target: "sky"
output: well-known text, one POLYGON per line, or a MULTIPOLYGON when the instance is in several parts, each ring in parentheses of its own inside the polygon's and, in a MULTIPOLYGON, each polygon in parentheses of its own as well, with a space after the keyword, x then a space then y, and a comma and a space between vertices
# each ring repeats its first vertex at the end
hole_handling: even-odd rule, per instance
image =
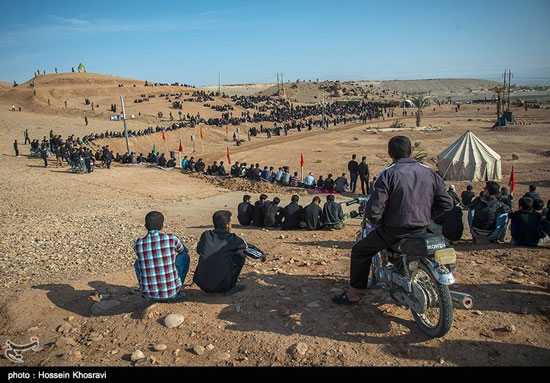
POLYGON ((513 74, 512 84, 550 84, 550 0, 466 0, 459 1, 399 0, 234 1, 230 0, 181 1, 31 1, 21 0, 3 3, 0 15, 0 81, 26 82, 38 70, 66 72, 83 63, 89 72, 167 83, 176 82, 198 86, 218 84, 218 73, 222 83, 276 82, 277 73, 282 73, 284 81, 309 80, 376 80, 442 78, 479 78, 501 81, 504 70, 510 69, 513 74))

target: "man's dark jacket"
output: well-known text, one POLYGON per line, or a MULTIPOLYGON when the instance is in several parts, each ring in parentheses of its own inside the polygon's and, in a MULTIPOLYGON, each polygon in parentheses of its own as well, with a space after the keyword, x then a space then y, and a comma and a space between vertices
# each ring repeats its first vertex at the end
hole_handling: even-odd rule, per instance
POLYGON ((284 208, 284 220, 282 224, 282 229, 300 229, 300 223, 303 218, 303 207, 295 202, 292 202, 284 208))
POLYGON ((360 162, 358 166, 358 170, 360 178, 365 179, 371 178, 370 177, 369 168, 367 163, 363 162, 360 162))
POLYGON ((263 208, 264 214, 264 226, 268 227, 272 227, 277 226, 280 222, 281 218, 280 214, 282 214, 283 209, 278 206, 271 201, 266 201, 263 208))
POLYGON ((484 195, 477 198, 470 204, 469 209, 474 211, 474 215, 472 223, 473 227, 480 230, 489 231, 495 230, 497 217, 502 214, 511 212, 510 208, 498 199, 495 195, 487 196, 484 195))
POLYGON ((343 210, 341 205, 333 201, 325 203, 323 210, 323 220, 325 224, 335 224, 341 221, 343 217, 343 210))
POLYGON ((251 204, 247 202, 243 202, 238 205, 238 215, 237 215, 239 223, 244 226, 249 226, 252 222, 254 210, 254 206, 251 204))
POLYGON ((234 286, 236 282, 235 277, 239 275, 233 271, 238 267, 239 258, 246 258, 246 243, 243 239, 232 233, 222 230, 211 230, 203 232, 197 246, 197 251, 199 255, 199 261, 192 280, 205 292, 221 292, 229 290, 234 286))
POLYGON ((312 202, 311 204, 307 205, 304 209, 304 219, 306 223, 306 228, 309 230, 319 230, 322 226, 322 211, 321 207, 316 204, 312 202))
POLYGON ((263 227, 264 225, 264 212, 263 210, 265 202, 263 201, 256 201, 253 212, 253 224, 254 226, 263 227))
POLYGON ((436 217, 453 208, 453 201, 447 192, 444 181, 435 171, 411 158, 401 158, 380 173, 374 185, 374 190, 366 205, 366 214, 370 221, 387 228, 406 229, 418 229, 427 227, 431 223, 432 217, 436 217))

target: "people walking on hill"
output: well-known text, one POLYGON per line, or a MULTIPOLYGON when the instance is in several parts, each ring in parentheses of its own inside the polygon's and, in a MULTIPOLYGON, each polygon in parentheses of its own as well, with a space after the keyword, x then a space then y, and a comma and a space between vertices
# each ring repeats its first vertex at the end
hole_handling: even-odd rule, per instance
POLYGON ((19 157, 20 156, 19 153, 18 145, 17 140, 15 140, 13 146, 14 144, 14 148, 16 157, 19 157))

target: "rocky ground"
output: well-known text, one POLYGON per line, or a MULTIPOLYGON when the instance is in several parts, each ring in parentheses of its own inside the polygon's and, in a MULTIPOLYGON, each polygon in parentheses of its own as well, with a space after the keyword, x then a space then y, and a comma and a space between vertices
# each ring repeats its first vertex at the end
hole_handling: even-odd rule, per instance
MULTIPOLYGON (((35 116, 14 125, 12 112, 1 112, 0 211, 2 226, 0 245, 0 344, 9 340, 22 344, 38 336, 41 348, 23 353, 24 366, 166 366, 170 365, 217 366, 546 366, 550 365, 550 288, 550 253, 548 244, 536 249, 519 248, 506 244, 473 245, 467 231, 457 246, 456 284, 452 288, 474 296, 474 309, 455 308, 452 330, 442 339, 429 339, 418 330, 409 311, 397 306, 382 290, 369 290, 356 307, 336 307, 329 298, 346 288, 349 275, 349 253, 360 221, 351 219, 343 231, 317 232, 266 230, 235 226, 235 232, 267 252, 267 263, 247 261, 240 279, 247 289, 234 295, 207 295, 190 283, 197 261, 196 244, 201 233, 211 227, 211 215, 217 209, 235 210, 248 186, 240 181, 212 182, 206 179, 147 167, 114 166, 111 170, 97 169, 90 175, 78 175, 53 167, 44 168, 41 160, 25 156, 14 158, 11 143, 21 135, 20 125, 47 132, 58 124, 55 118, 45 116, 34 126, 35 116), (190 249, 191 265, 184 297, 180 302, 149 304, 140 298, 133 270, 132 241, 145 234, 143 218, 149 210, 161 210, 166 217, 166 230, 177 234, 190 249)), ((503 156, 504 185, 513 164, 519 178, 518 188, 523 192, 529 183, 537 183, 544 200, 550 199, 549 162, 547 155, 549 118, 544 115, 534 117, 518 131, 490 133, 489 124, 473 113, 456 117, 449 111, 437 115, 435 110, 424 122, 443 125, 442 132, 407 132, 412 140, 421 140, 431 158, 470 128, 503 156), (514 152, 520 159, 511 160, 514 152)), ((368 152, 373 174, 388 165, 384 144, 395 132, 368 133, 363 126, 338 129, 304 138, 293 135, 267 144, 261 152, 253 142, 234 159, 278 165, 289 158, 297 158, 307 145, 307 166, 319 174, 344 172, 350 151, 368 152)), ((254 199, 261 193, 280 197, 285 206, 294 191, 268 185, 249 190, 254 199)), ((301 204, 308 204, 313 195, 301 191, 301 204)), ((226 150, 205 154, 223 159, 226 150)), ((13 363, 3 357, 0 366, 9 366, 13 363)), ((351 196, 338 196, 341 201, 351 196)))

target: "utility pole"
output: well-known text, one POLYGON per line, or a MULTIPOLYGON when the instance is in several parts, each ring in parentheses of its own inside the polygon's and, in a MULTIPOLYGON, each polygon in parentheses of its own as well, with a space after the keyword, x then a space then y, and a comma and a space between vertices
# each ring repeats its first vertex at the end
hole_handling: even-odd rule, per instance
POLYGON ((284 93, 284 85, 283 74, 281 71, 281 88, 283 95, 284 93))
POLYGON ((507 88, 506 83, 507 70, 506 69, 503 75, 504 79, 503 89, 502 100, 500 101, 502 104, 502 108, 504 111, 505 97, 505 93, 507 88))
POLYGON ((277 71, 277 93, 278 95, 280 91, 279 78, 279 74, 277 71))
POLYGON ((221 76, 219 71, 218 76, 218 93, 220 97, 221 95, 221 76))
POLYGON ((130 153, 129 141, 128 136, 127 128, 126 123, 126 119, 125 108, 124 103, 123 96, 121 96, 122 112, 123 121, 124 127, 124 132, 126 141, 127 151, 128 156, 130 153))
POLYGON ((507 109, 509 112, 510 104, 510 100, 511 84, 511 80, 512 74, 510 68, 508 71, 508 102, 507 109))

